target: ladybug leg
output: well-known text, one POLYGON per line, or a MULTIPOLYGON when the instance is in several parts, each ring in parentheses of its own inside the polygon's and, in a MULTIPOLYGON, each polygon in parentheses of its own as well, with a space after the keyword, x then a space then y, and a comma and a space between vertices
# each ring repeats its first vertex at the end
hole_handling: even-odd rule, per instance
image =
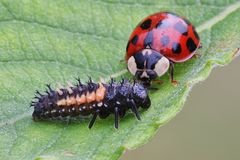
POLYGON ((198 48, 199 49, 201 49, 203 47, 201 42, 198 48))
POLYGON ((177 84, 179 83, 175 80, 174 79, 174 62, 170 61, 170 69, 169 67, 170 71, 170 77, 171 83, 175 86, 179 85, 177 84))
POLYGON ((192 58, 200 58, 202 56, 198 53, 195 53, 192 58))

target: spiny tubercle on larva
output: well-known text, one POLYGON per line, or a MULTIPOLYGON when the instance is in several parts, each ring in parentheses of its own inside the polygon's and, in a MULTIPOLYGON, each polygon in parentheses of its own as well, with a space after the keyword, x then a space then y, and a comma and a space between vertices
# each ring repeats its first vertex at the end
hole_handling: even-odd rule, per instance
POLYGON ((38 91, 36 91, 36 95, 35 97, 36 101, 32 101, 31 106, 34 106, 34 111, 32 115, 34 120, 43 119, 49 119, 68 116, 72 117, 80 115, 93 115, 92 119, 89 124, 89 128, 91 128, 95 121, 97 116, 103 119, 107 117, 113 113, 115 117, 115 128, 118 128, 119 118, 124 117, 127 110, 130 108, 140 121, 140 117, 138 111, 138 107, 147 108, 150 106, 150 100, 148 96, 148 92, 146 88, 141 84, 136 82, 132 83, 125 79, 117 83, 112 78, 110 84, 98 83, 93 83, 91 77, 86 85, 81 83, 80 79, 78 79, 78 82, 75 86, 70 83, 65 88, 61 86, 54 91, 48 84, 47 87, 46 94, 42 94, 38 91))

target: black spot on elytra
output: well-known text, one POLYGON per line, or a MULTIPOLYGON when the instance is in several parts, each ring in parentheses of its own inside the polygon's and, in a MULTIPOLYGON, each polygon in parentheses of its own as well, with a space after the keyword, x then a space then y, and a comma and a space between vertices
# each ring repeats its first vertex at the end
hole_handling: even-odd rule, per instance
POLYGON ((151 27, 152 21, 151 19, 148 19, 144 21, 140 26, 143 30, 145 30, 151 27))
POLYGON ((149 33, 148 31, 148 33, 144 40, 144 46, 146 47, 147 46, 151 46, 153 39, 153 34, 151 30, 149 33))
POLYGON ((200 40, 199 39, 199 36, 195 29, 195 27, 192 27, 194 35, 195 35, 196 39, 200 40))
POLYGON ((138 40, 138 36, 136 34, 132 39, 131 41, 133 45, 137 45, 136 44, 138 40))
POLYGON ((182 46, 178 43, 174 42, 172 46, 172 52, 175 54, 180 54, 182 50, 181 47, 182 46))
POLYGON ((165 20, 161 20, 157 23, 156 27, 157 29, 161 29, 164 28, 169 27, 170 23, 167 21, 165 20))
POLYGON ((171 39, 167 36, 163 36, 160 40, 163 46, 167 46, 169 44, 170 40, 171 39))
POLYGON ((188 38, 187 42, 186 43, 187 47, 190 52, 193 52, 197 47, 192 38, 188 38))
POLYGON ((175 29, 180 33, 187 36, 188 32, 187 28, 188 30, 187 26, 180 22, 179 22, 174 25, 174 29, 175 29))

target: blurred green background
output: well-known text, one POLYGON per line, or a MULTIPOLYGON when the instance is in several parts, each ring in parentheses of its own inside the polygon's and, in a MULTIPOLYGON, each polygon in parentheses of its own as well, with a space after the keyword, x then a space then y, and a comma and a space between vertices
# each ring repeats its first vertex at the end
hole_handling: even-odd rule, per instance
POLYGON ((240 73, 239 75, 240 64, 239 57, 229 65, 224 67, 218 67, 214 69, 207 80, 194 86, 186 102, 182 111, 172 120, 164 126, 160 128, 158 132, 149 143, 133 151, 128 151, 122 156, 121 160, 129 160, 133 159, 144 160, 150 159, 157 160, 159 159, 164 160, 240 160, 240 107, 239 103, 240 97, 240 73))

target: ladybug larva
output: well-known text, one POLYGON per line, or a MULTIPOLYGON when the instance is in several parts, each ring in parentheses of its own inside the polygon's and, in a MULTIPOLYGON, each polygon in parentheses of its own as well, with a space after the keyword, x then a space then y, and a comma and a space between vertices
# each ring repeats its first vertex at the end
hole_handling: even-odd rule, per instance
POLYGON ((146 108, 150 107, 151 102, 149 98, 147 89, 144 86, 137 82, 131 83, 127 80, 123 79, 119 82, 115 82, 112 78, 110 83, 107 84, 103 83, 95 83, 90 79, 86 85, 81 83, 79 79, 77 85, 68 84, 67 88, 58 88, 54 90, 47 84, 48 90, 43 94, 36 90, 35 100, 30 104, 35 108, 32 116, 34 120, 51 119, 68 116, 72 117, 80 115, 86 116, 88 115, 92 115, 92 118, 89 124, 89 128, 92 127, 98 115, 103 120, 111 114, 114 114, 115 120, 115 128, 118 128, 119 124, 119 119, 125 117, 126 111, 130 109, 135 115, 138 120, 140 120, 140 117, 138 109, 141 107, 146 108))
POLYGON ((175 14, 167 12, 159 12, 144 18, 134 30, 131 35, 128 42, 126 49, 126 54, 125 58, 127 63, 127 67, 131 74, 132 74, 137 78, 143 81, 144 85, 150 85, 151 81, 156 78, 161 76, 166 73, 169 68, 170 71, 170 78, 172 83, 178 83, 174 79, 173 75, 174 71, 174 63, 178 63, 183 62, 191 58, 196 52, 197 48, 201 48, 199 36, 194 27, 189 21, 175 14))

